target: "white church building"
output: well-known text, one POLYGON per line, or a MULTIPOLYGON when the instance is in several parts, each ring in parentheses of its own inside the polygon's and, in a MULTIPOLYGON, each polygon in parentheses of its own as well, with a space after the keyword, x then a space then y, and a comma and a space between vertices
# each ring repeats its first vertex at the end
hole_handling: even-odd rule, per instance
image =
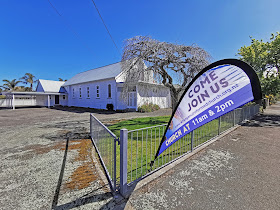
POLYGON ((146 103, 151 103, 159 105, 160 108, 167 108, 171 107, 171 101, 169 89, 161 84, 158 84, 154 82, 152 74, 148 75, 144 81, 139 81, 135 83, 131 84, 126 101, 121 98, 121 94, 125 77, 124 73, 122 72, 121 63, 119 62, 113 64, 98 68, 79 73, 67 81, 63 82, 47 80, 39 80, 37 85, 36 92, 11 92, 7 94, 10 106, 13 107, 16 103, 16 99, 23 94, 37 100, 32 104, 39 106, 44 106, 48 107, 61 105, 62 106, 85 107, 99 109, 106 109, 111 106, 115 110, 137 110, 138 107, 146 103))

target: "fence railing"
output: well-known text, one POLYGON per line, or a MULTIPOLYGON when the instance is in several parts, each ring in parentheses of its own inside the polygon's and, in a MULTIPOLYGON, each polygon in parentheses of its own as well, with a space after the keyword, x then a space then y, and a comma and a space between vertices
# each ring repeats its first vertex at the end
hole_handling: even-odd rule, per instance
POLYGON ((101 161, 112 189, 115 191, 119 188, 122 195, 127 194, 127 188, 136 181, 171 163, 184 155, 196 149, 237 124, 238 124, 245 120, 250 119, 259 112, 260 105, 251 105, 236 109, 198 128, 177 141, 161 154, 155 161, 152 169, 150 166, 151 161, 153 161, 166 127, 166 124, 145 128, 128 131, 127 129, 121 129, 120 134, 120 140, 103 124, 95 117, 91 113, 90 120, 90 127, 91 137, 101 161), (120 143, 120 147, 117 147, 116 141, 120 143))
POLYGON ((117 187, 117 178, 116 153, 117 153, 116 142, 119 141, 119 140, 116 135, 111 132, 105 125, 98 120, 95 116, 91 114, 90 117, 90 135, 99 157, 102 165, 106 173, 106 175, 109 181, 110 186, 113 191, 115 191, 117 187))
POLYGON ((128 185, 132 185, 134 181, 136 181, 146 176, 155 170, 163 167, 171 162, 201 146, 218 135, 239 123, 247 119, 251 119, 259 110, 259 105, 253 105, 249 106, 245 106, 232 111, 202 126, 188 134, 173 144, 156 159, 152 168, 150 168, 150 163, 154 158, 160 143, 166 127, 166 124, 135 130, 127 131, 127 139, 121 139, 121 144, 126 141, 127 149, 127 173, 126 173, 128 185))

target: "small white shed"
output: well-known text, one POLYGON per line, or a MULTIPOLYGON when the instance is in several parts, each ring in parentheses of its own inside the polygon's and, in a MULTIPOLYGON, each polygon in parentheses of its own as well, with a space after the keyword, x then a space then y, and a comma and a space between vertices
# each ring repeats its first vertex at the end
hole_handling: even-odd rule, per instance
POLYGON ((17 107, 30 106, 42 106, 49 107, 57 105, 67 106, 68 104, 68 99, 67 95, 68 95, 64 87, 61 86, 65 83, 64 82, 47 80, 43 80, 39 79, 38 82, 36 89, 36 92, 5 92, 4 94, 6 95, 6 99, 2 99, 1 103, 0 104, 1 107, 10 107, 14 109, 17 107))
POLYGON ((63 84, 66 82, 60 81, 56 81, 39 79, 38 82, 36 89, 36 92, 40 93, 44 93, 46 94, 36 96, 38 105, 39 104, 41 104, 44 106, 51 106, 58 105, 67 106, 68 104, 68 94, 63 86, 63 84), (49 99, 49 103, 48 101, 49 99))

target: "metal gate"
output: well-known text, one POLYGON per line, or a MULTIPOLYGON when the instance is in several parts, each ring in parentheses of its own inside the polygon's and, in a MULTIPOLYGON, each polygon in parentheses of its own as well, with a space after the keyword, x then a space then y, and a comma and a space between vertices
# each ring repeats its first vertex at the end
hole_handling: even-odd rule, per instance
POLYGON ((90 117, 90 133, 92 141, 95 147, 105 172, 110 185, 110 187, 112 191, 116 191, 117 187, 117 180, 116 176, 117 172, 116 166, 117 142, 119 142, 119 140, 116 135, 111 132, 105 125, 98 120, 95 116, 91 114, 90 117))

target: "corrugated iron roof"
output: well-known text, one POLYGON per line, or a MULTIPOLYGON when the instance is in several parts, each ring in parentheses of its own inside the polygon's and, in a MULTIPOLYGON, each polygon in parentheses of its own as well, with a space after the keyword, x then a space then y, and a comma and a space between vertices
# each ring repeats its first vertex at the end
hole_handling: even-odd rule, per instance
POLYGON ((118 76, 121 72, 121 62, 117 62, 119 63, 116 63, 101 67, 83 72, 80 73, 76 75, 67 81, 65 83, 63 86, 67 86, 75 84, 77 84, 94 81, 111 78, 114 78, 118 76))
POLYGON ((47 80, 39 79, 39 83, 42 85, 44 92, 59 93, 64 93, 66 92, 63 86, 62 88, 62 85, 66 82, 62 81, 57 81, 47 80))

